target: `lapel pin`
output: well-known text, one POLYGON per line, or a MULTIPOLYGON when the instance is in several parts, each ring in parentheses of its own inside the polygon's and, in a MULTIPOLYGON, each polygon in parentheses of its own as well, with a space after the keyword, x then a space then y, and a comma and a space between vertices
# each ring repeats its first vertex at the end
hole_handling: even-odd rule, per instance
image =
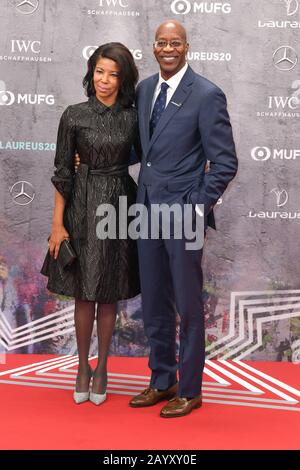
POLYGON ((171 103, 178 107, 181 107, 182 105, 182 103, 177 103, 173 101, 171 101, 171 103))

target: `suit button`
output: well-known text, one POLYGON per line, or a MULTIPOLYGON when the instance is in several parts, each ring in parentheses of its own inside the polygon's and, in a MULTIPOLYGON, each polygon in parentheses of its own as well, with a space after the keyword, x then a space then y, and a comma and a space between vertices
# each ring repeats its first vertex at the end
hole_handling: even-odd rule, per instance
POLYGON ((151 167, 151 162, 147 162, 147 166, 150 167, 151 167))

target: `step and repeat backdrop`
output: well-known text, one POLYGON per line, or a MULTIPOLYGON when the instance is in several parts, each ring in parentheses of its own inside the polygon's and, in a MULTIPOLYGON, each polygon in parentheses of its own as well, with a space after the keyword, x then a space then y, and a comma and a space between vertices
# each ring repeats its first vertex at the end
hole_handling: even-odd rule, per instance
MULTIPOLYGON (((214 358, 283 361, 296 361, 300 347, 300 251, 299 247, 300 203, 299 173, 300 169, 300 0, 243 0, 221 1, 167 0, 0 0, 0 268, 0 346, 2 353, 41 353, 76 354, 73 314, 74 304, 72 299, 51 294, 45 287, 46 279, 39 273, 47 248, 47 238, 51 227, 54 193, 50 179, 53 174, 57 127, 62 112, 68 105, 86 100, 81 83, 86 70, 86 61, 98 45, 111 41, 121 41, 131 49, 142 79, 158 71, 152 52, 155 30, 162 21, 171 18, 181 21, 187 29, 190 46, 188 61, 194 70, 219 85, 227 96, 240 165, 238 175, 216 207, 217 232, 211 231, 206 242, 204 259, 205 283, 204 289, 207 357, 214 358)), ((139 297, 119 304, 119 314, 110 354, 125 355, 147 355, 148 349, 142 322, 141 301, 139 297)), ((136 165, 131 171, 136 179, 139 170, 136 165)), ((96 337, 91 347, 94 353, 97 346, 96 337)))

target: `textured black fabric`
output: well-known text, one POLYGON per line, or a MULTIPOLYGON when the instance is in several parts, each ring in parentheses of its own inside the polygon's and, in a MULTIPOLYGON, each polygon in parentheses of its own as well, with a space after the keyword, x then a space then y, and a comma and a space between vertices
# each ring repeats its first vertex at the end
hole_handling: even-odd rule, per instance
POLYGON ((91 300, 103 303, 111 303, 136 296, 140 291, 136 242, 132 240, 98 240, 96 233, 96 226, 100 219, 96 214, 97 207, 101 204, 113 204, 118 212, 119 196, 127 196, 128 207, 136 201, 136 183, 123 168, 129 163, 131 149, 137 138, 138 131, 136 110, 132 108, 124 108, 117 102, 113 107, 106 107, 95 97, 91 97, 88 102, 70 106, 64 112, 59 125, 55 163, 56 170, 51 180, 58 191, 62 194, 66 201, 64 216, 64 224, 70 235, 71 243, 77 255, 77 259, 71 267, 61 270, 55 260, 50 257, 45 274, 48 278, 47 288, 52 292, 78 298, 84 300, 91 300), (76 151, 80 154, 81 164, 78 173, 74 172, 74 156, 76 151))

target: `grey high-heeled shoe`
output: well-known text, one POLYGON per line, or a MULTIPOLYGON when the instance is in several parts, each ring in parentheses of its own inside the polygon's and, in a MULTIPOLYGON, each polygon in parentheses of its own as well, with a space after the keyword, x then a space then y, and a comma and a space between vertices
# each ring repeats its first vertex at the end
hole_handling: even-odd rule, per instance
MULTIPOLYGON (((89 400, 90 393, 89 389, 87 392, 77 392, 75 387, 75 389, 73 393, 73 397, 74 401, 76 404, 80 404, 85 402, 89 400)), ((90 374, 88 387, 90 388, 90 383, 93 373, 91 366, 90 369, 90 374)))
POLYGON ((89 400, 97 406, 101 404, 106 400, 107 396, 106 392, 102 394, 96 393, 91 391, 89 396, 89 400))
POLYGON ((80 404, 89 400, 90 392, 78 392, 74 391, 73 394, 73 398, 76 404, 80 404))
POLYGON ((89 396, 89 400, 97 406, 101 404, 106 400, 107 396, 106 392, 103 394, 99 394, 92 392, 90 392, 89 396))

